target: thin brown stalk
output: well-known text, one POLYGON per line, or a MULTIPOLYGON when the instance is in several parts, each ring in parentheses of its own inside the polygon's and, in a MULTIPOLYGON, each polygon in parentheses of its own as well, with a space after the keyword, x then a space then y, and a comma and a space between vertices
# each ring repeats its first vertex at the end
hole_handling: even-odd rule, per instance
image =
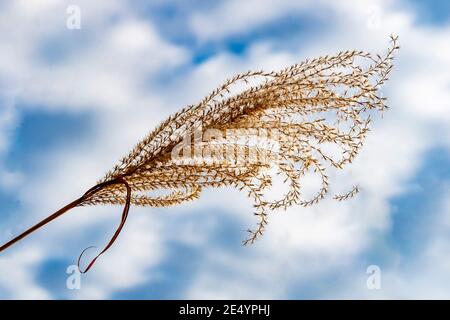
MULTIPOLYGON (((185 108, 171 116, 134 147, 128 154, 91 189, 81 197, 2 246, 0 252, 74 207, 103 204, 119 204, 124 206, 121 223, 110 241, 97 257, 92 260, 84 271, 89 270, 95 262, 115 241, 125 223, 130 205, 165 207, 191 201, 199 197, 203 189, 233 186, 245 192, 253 202, 258 223, 243 244, 252 243, 262 235, 268 223, 269 212, 280 208, 285 209, 293 205, 310 206, 325 198, 329 189, 328 169, 341 169, 352 162, 359 152, 369 130, 370 114, 387 110, 386 100, 379 92, 380 87, 386 80, 393 66, 394 52, 398 49, 396 37, 392 36, 390 47, 384 55, 375 55, 357 50, 341 52, 336 55, 316 58, 296 64, 277 72, 251 71, 237 75, 216 89, 199 103, 185 108), (290 188, 281 198, 269 201, 264 193, 272 187, 271 171, 275 168, 290 188), (312 199, 302 199, 302 178, 309 172, 316 173, 323 183, 312 199), (170 191, 168 195, 151 196, 149 192, 165 189, 170 191), (332 144, 340 151, 328 154, 325 146, 332 144)), ((355 186, 350 192, 333 197, 341 201, 355 196, 359 189, 355 186)))

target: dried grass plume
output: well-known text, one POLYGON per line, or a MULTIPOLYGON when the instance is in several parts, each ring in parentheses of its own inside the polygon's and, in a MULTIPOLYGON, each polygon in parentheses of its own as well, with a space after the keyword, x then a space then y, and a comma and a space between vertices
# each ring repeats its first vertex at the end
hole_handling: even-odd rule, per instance
MULTIPOLYGON (((198 198, 203 189, 233 186, 245 192, 253 202, 257 225, 250 231, 243 244, 252 243, 262 235, 267 224, 270 211, 295 205, 308 206, 315 204, 326 196, 329 186, 327 171, 331 168, 340 169, 352 162, 359 151, 369 130, 370 113, 386 111, 386 98, 380 94, 379 88, 386 81, 393 66, 394 53, 398 48, 396 37, 391 36, 391 46, 384 55, 375 55, 361 51, 348 51, 304 61, 277 72, 249 71, 235 76, 213 91, 196 105, 187 106, 164 121, 145 138, 92 188, 79 198, 53 214, 1 247, 2 251, 34 231, 73 208, 88 205, 111 204, 124 206, 120 224, 110 241, 97 257, 91 261, 83 271, 88 271, 99 257, 113 244, 124 226, 131 205, 158 207, 172 206, 198 198), (271 188, 272 178, 271 172, 274 168, 284 177, 289 189, 280 199, 268 200, 265 194, 271 188), (302 179, 308 171, 320 176, 321 186, 311 199, 302 199, 302 179), (150 196, 149 191, 170 190, 166 195, 150 196), (326 153, 330 145, 335 148, 333 154, 326 153)), ((356 195, 360 189, 356 186, 347 193, 333 196, 339 201, 346 200, 356 195)))

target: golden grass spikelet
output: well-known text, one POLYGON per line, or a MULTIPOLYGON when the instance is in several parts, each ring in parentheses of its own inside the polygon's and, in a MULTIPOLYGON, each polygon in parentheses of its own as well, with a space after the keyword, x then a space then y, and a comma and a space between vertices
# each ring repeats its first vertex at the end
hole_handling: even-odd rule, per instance
POLYGON ((333 199, 340 201, 342 201, 350 199, 355 197, 360 191, 360 189, 358 185, 354 186, 353 187, 351 190, 344 194, 340 194, 334 195, 333 199))
MULTIPOLYGON (((106 247, 87 267, 83 272, 88 271, 97 258, 111 246, 119 234, 126 220, 130 205, 166 207, 197 199, 203 189, 233 186, 245 192, 252 201, 258 221, 257 226, 251 230, 244 244, 252 243, 262 235, 268 222, 268 213, 273 210, 294 205, 309 206, 317 203, 327 195, 329 188, 327 170, 331 168, 342 169, 356 157, 369 130, 370 113, 386 111, 386 99, 380 95, 379 88, 386 81, 393 66, 394 53, 398 48, 396 37, 391 36, 391 46, 383 56, 354 50, 304 61, 277 72, 249 71, 235 76, 213 91, 198 104, 185 107, 162 123, 145 138, 91 189, 81 197, 1 247, 1 251, 74 207, 103 204, 120 204, 124 206, 121 222, 116 232, 106 247), (271 171, 275 168, 284 178, 290 190, 279 199, 269 201, 264 193, 272 187, 271 171), (316 173, 323 183, 312 199, 301 199, 301 179, 309 172, 316 173), (168 195, 151 196, 149 192, 158 190, 170 190, 168 195), (334 152, 326 151, 331 145, 335 148, 334 152)), ((335 195, 334 199, 341 201, 354 197, 359 190, 356 185, 351 191, 343 195, 335 195)))

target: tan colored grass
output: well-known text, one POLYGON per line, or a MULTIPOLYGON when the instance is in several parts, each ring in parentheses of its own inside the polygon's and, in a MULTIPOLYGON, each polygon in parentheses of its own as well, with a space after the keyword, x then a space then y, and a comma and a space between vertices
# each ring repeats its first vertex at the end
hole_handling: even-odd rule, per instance
MULTIPOLYGON (((375 55, 361 51, 345 51, 333 56, 326 56, 304 61, 277 72, 249 71, 235 76, 216 89, 199 103, 184 108, 168 118, 139 143, 91 190, 43 223, 39 227, 72 208, 78 206, 105 204, 120 204, 125 206, 120 226, 104 251, 114 242, 125 222, 130 204, 143 206, 166 207, 197 199, 203 189, 233 186, 245 192, 253 202, 258 223, 245 240, 244 244, 252 243, 264 232, 270 211, 295 205, 308 206, 315 204, 326 196, 329 186, 327 171, 331 168, 340 169, 352 162, 359 151, 369 130, 370 113, 386 111, 386 99, 380 93, 379 88, 386 81, 393 66, 394 52, 398 49, 396 37, 392 36, 390 47, 384 55, 375 55), (284 178, 290 189, 281 199, 268 201, 264 191, 270 190, 272 179, 270 172, 275 167, 284 178), (303 199, 301 195, 302 178, 308 172, 315 172, 323 182, 312 199, 303 199), (338 148, 338 156, 327 154, 325 146, 331 144, 338 148), (161 189, 170 190, 168 195, 152 196, 147 193, 161 189)), ((345 200, 354 196, 359 190, 355 186, 348 194, 334 196, 338 200, 345 200)), ((14 243, 14 239, 0 250, 14 243)))

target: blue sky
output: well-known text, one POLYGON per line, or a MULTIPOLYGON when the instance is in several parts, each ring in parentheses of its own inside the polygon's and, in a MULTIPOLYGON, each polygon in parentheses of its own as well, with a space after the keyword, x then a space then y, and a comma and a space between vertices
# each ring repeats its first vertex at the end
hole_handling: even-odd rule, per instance
POLYGON ((0 1, 0 241, 4 241, 85 191, 158 122, 184 105, 196 102, 226 78, 249 69, 277 69, 309 57, 354 48, 380 52, 387 46, 389 33, 399 34, 402 47, 392 76, 383 91, 389 99, 391 110, 382 118, 375 119, 373 131, 361 155, 349 170, 331 176, 337 188, 350 181, 361 184, 362 194, 347 203, 336 203, 330 200, 309 209, 296 208, 274 215, 264 238, 249 249, 240 245, 246 229, 252 224, 251 205, 244 196, 233 190, 207 191, 194 203, 171 208, 133 208, 125 230, 114 246, 82 280, 79 291, 66 288, 67 266, 74 264, 81 250, 89 244, 104 244, 119 219, 119 208, 107 207, 78 209, 0 255, 0 298, 49 299, 136 299, 235 298, 316 299, 343 298, 450 298, 450 201, 450 99, 450 9, 448 1, 385 0, 365 2, 357 1, 218 1, 213 3, 173 1, 61 1, 41 0, 31 3, 24 1, 0 1), (71 3, 81 9, 81 30, 66 29, 67 7, 71 3), (366 268, 371 265, 380 266, 382 283, 379 290, 368 290, 366 268))

